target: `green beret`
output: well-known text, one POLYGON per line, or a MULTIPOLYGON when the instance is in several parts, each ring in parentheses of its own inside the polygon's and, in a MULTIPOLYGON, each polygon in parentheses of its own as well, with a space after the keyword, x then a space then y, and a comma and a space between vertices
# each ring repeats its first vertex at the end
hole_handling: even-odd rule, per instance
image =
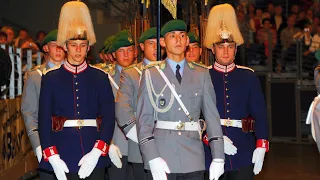
POLYGON ((52 41, 57 41, 57 34, 58 30, 56 29, 51 31, 45 36, 45 37, 43 41, 43 45, 44 45, 52 41))
POLYGON ((315 56, 318 61, 320 61, 320 49, 316 51, 315 56))
POLYGON ((114 41, 113 39, 111 46, 108 51, 111 53, 116 51, 120 48, 122 47, 126 47, 134 45, 134 42, 132 37, 129 31, 128 30, 124 30, 119 32, 115 35, 114 41))
POLYGON ((200 40, 198 35, 193 32, 189 32, 188 35, 190 44, 191 43, 197 43, 195 42, 200 43, 200 40))
POLYGON ((185 31, 186 33, 187 29, 187 26, 183 20, 176 19, 168 21, 161 29, 161 32, 160 33, 163 38, 165 34, 169 32, 176 31, 185 31))
POLYGON ((106 40, 104 44, 104 53, 111 53, 109 52, 108 52, 115 37, 115 35, 111 36, 109 36, 106 40))
POLYGON ((152 39, 157 38, 157 31, 156 27, 151 27, 153 28, 150 28, 144 32, 142 34, 140 37, 138 42, 141 43, 145 43, 143 42, 149 39, 152 39))

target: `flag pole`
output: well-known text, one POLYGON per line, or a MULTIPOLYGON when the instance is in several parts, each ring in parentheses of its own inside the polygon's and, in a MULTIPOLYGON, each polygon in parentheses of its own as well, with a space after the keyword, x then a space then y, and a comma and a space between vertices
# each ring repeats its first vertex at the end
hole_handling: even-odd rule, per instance
POLYGON ((160 39, 160 35, 161 19, 161 0, 157 0, 157 61, 161 61, 161 54, 160 39))

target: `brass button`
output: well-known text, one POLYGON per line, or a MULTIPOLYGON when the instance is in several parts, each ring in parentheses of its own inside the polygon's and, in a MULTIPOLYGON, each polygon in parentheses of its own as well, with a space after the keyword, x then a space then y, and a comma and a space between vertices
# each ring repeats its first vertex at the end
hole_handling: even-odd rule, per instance
POLYGON ((74 83, 77 85, 78 85, 78 82, 74 83))
POLYGON ((225 74, 225 77, 229 76, 227 75, 229 74, 225 74))
POLYGON ((231 110, 227 110, 227 113, 231 112, 229 111, 231 110))
POLYGON ((227 103, 227 107, 228 106, 231 104, 227 103))
POLYGON ((179 135, 183 134, 179 131, 178 134, 179 135))
POLYGON ((76 92, 80 91, 78 90, 80 89, 76 89, 76 92))
POLYGON ((179 111, 181 111, 181 108, 178 108, 179 111))
POLYGON ((79 107, 79 104, 77 104, 77 107, 79 107))
POLYGON ((226 98, 229 98, 229 95, 226 95, 226 98))
POLYGON ((225 84, 229 82, 227 81, 225 81, 225 84))
POLYGON ((79 99, 79 97, 76 97, 76 99, 79 99))
POLYGON ((226 92, 227 91, 230 89, 226 88, 226 92))

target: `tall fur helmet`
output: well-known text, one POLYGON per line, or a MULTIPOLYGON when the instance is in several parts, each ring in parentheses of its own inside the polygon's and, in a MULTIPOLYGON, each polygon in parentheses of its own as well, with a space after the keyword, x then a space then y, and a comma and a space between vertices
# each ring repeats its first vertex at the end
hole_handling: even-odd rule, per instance
POLYGON ((63 5, 61 9, 58 28, 57 43, 59 46, 63 46, 68 40, 88 40, 89 42, 89 46, 94 45, 92 44, 96 43, 96 39, 94 31, 90 13, 88 7, 83 2, 77 1, 69 1, 63 5))

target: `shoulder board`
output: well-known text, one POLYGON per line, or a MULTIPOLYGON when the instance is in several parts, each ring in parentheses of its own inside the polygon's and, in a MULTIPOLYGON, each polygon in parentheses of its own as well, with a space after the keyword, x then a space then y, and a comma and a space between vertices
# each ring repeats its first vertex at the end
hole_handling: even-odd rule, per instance
POLYGON ((41 66, 42 65, 38 65, 34 67, 29 70, 30 71, 34 71, 40 68, 41 66))
POLYGON ((206 69, 212 69, 213 66, 211 65, 206 67, 208 68, 206 69))
POLYGON ((124 68, 124 70, 130 69, 138 66, 136 65, 138 64, 133 64, 129 66, 124 68))
POLYGON ((249 70, 253 72, 254 72, 254 70, 248 67, 237 65, 236 66, 237 68, 249 70))
POLYGON ((58 69, 62 66, 60 65, 58 66, 54 66, 56 67, 51 68, 48 70, 43 72, 43 75, 47 74, 47 73, 58 69))
POLYGON ((97 66, 93 65, 88 65, 93 68, 101 71, 105 73, 108 73, 106 71, 97 66))
MULTIPOLYGON (((156 61, 158 62, 154 62, 149 64, 145 66, 145 69, 151 68, 159 65, 162 66, 166 64, 162 63, 162 61, 156 61)), ((162 68, 161 66, 161 69, 164 69, 164 67, 162 68)))
POLYGON ((206 65, 194 62, 191 62, 191 64, 201 67, 207 69, 207 66, 206 65))

